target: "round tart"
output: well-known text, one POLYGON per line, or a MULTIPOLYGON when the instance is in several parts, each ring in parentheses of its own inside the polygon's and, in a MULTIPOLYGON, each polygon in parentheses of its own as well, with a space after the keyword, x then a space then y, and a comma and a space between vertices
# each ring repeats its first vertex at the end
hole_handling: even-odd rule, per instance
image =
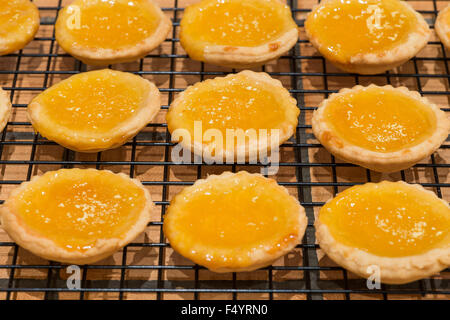
POLYGON ((71 55, 87 64, 96 65, 105 65, 133 61, 144 57, 163 42, 171 29, 171 21, 152 0, 75 0, 71 5, 61 10, 55 25, 55 37, 61 47, 71 55))
POLYGON ((8 121, 9 117, 11 113, 12 107, 9 97, 5 91, 0 87, 0 131, 2 131, 5 127, 8 121))
POLYGON ((363 74, 377 74, 396 67, 413 58, 427 43, 431 32, 424 18, 405 2, 396 0, 368 0, 364 1, 354 0, 324 0, 314 8, 305 21, 305 28, 307 36, 315 48, 327 59, 337 67, 345 71, 363 74))
POLYGON ((304 209, 294 197, 290 196, 287 190, 277 184, 274 180, 265 178, 259 174, 252 174, 242 171, 236 174, 228 172, 218 175, 211 175, 205 180, 197 180, 193 186, 186 188, 173 199, 164 218, 164 232, 174 250, 198 264, 202 265, 215 272, 227 272, 250 271, 267 266, 280 257, 292 250, 299 242, 303 236, 307 224, 307 220, 304 209))
POLYGON ((440 11, 436 20, 435 27, 436 32, 438 35, 440 39, 446 48, 450 50, 450 5, 447 6, 447 7, 440 11))
POLYGON ((66 263, 83 264, 96 262, 110 255, 130 242, 145 229, 150 219, 150 215, 153 205, 150 195, 143 185, 138 181, 123 174, 116 174, 106 170, 84 169, 60 169, 62 170, 48 172, 41 176, 35 177, 29 182, 25 182, 15 189, 0 209, 2 226, 14 241, 24 248, 43 258, 66 263))
POLYGON ((198 3, 191 5, 186 8, 180 24, 180 43, 192 59, 201 61, 221 66, 236 68, 248 68, 262 65, 269 61, 277 58, 294 46, 298 39, 298 27, 292 18, 292 14, 289 8, 279 0, 203 0, 198 3))
POLYGON ((160 108, 160 93, 154 84, 136 75, 129 73, 105 69, 81 73, 70 77, 53 86, 34 98, 28 106, 28 113, 34 128, 43 136, 58 143, 67 148, 82 152, 96 152, 121 146, 129 139, 134 136, 152 120, 160 108))
POLYGON ((312 120, 312 128, 315 135, 325 148, 338 157, 349 162, 380 172, 392 172, 406 169, 432 154, 447 138, 450 127, 450 121, 445 113, 418 93, 411 91, 404 87, 396 88, 389 86, 378 87, 374 84, 367 87, 357 86, 351 89, 343 89, 322 102, 319 107, 314 113, 312 120))
POLYGON ((207 80, 191 86, 173 101, 166 116, 168 127, 174 141, 198 155, 202 155, 206 159, 213 157, 215 159, 221 158, 228 159, 256 157, 260 151, 269 151, 287 140, 295 131, 300 111, 296 104, 296 100, 290 96, 289 92, 282 86, 281 82, 272 78, 267 73, 258 73, 246 70, 239 73, 207 80), (195 130, 195 122, 200 122, 202 131, 206 137, 208 130, 217 130, 222 139, 206 138, 198 135, 195 130), (178 136, 176 130, 185 130, 190 138, 178 136), (227 139, 227 131, 230 138, 232 129, 237 139, 227 139))
POLYGON ((369 277, 374 271, 374 267, 379 268, 380 282, 394 284, 402 284, 430 276, 450 266, 450 208, 447 202, 440 199, 433 193, 418 185, 412 185, 402 182, 392 182, 384 181, 376 184, 372 183, 350 188, 341 193, 322 207, 315 224, 317 240, 327 255, 338 264, 363 277, 369 277))
POLYGON ((40 21, 39 12, 35 4, 34 4, 28 0, 6 0, 0 2, 0 55, 5 55, 25 47, 34 37, 39 27, 40 21))

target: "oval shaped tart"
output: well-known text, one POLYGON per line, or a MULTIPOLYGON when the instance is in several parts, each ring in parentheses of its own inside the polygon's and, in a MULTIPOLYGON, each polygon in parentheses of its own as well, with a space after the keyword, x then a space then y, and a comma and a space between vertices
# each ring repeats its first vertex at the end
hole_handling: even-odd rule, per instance
POLYGON ((388 86, 379 87, 374 84, 367 87, 357 86, 351 89, 343 89, 322 102, 319 107, 314 113, 312 120, 312 129, 317 139, 333 154, 342 159, 379 172, 393 172, 408 168, 433 153, 447 138, 450 128, 450 121, 445 113, 418 93, 410 91, 405 87, 395 88, 388 86))
POLYGON ((236 68, 249 68, 262 65, 269 61, 277 58, 294 46, 298 39, 298 28, 288 7, 279 0, 203 0, 198 3, 191 5, 186 8, 180 24, 180 43, 192 59, 201 61, 221 66, 236 68))
POLYGON ((24 248, 43 258, 66 263, 83 264, 96 262, 110 255, 130 242, 147 227, 153 205, 150 194, 140 182, 121 173, 115 174, 106 170, 84 169, 60 169, 62 170, 48 172, 41 176, 35 177, 29 182, 25 182, 13 191, 0 209, 2 226, 14 241, 24 248))
POLYGON ((337 67, 345 71, 363 74, 376 74, 392 69, 406 62, 416 55, 427 43, 431 32, 424 18, 404 1, 392 0, 369 0, 365 1, 353 0, 324 0, 314 8, 305 21, 305 28, 307 36, 315 48, 327 59, 337 67))
POLYGON ((0 87, 0 131, 2 131, 5 127, 8 121, 9 117, 11 113, 12 107, 9 97, 5 91, 0 87))
POLYGON ((355 186, 342 192, 322 207, 315 224, 317 240, 327 255, 338 264, 359 275, 367 278, 379 270, 380 282, 394 284, 402 284, 430 276, 450 266, 450 208, 447 202, 439 198, 432 192, 426 190, 419 185, 412 185, 402 182, 392 182, 384 181, 380 183, 370 183, 360 186, 355 186))
POLYGON ((436 20, 435 27, 436 32, 444 45, 449 51, 450 49, 450 5, 447 6, 447 7, 440 11, 436 20))
POLYGON ((235 174, 226 172, 218 176, 212 175, 204 180, 197 180, 194 185, 186 188, 173 199, 164 218, 164 232, 174 250, 195 262, 215 272, 252 271, 269 265, 278 258, 292 250, 299 242, 303 236, 307 224, 307 220, 304 209, 294 197, 290 196, 287 190, 277 184, 274 180, 265 178, 259 174, 252 174, 242 171, 235 174))
POLYGON ((33 99, 28 106, 28 113, 34 128, 43 136, 73 150, 83 152, 96 152, 121 146, 129 139, 134 136, 152 120, 160 108, 160 93, 154 84, 136 75, 129 73, 106 69, 81 73, 70 77, 51 87, 33 99))
POLYGON ((0 55, 5 55, 21 49, 27 45, 34 37, 39 28, 40 20, 38 9, 36 5, 28 0, 9 0, 0 2, 0 55))
POLYGON ((189 87, 173 101, 166 116, 169 130, 171 132, 173 141, 179 142, 185 148, 198 155, 203 155, 205 159, 225 159, 232 160, 236 158, 242 159, 252 157, 256 158, 260 151, 269 152, 275 147, 286 141, 295 131, 300 111, 296 104, 296 101, 282 85, 280 81, 274 79, 265 73, 257 73, 247 70, 239 73, 204 81, 189 87), (196 123, 201 126, 199 135, 195 127, 196 123), (215 135, 207 138, 209 132, 215 135), (230 138, 234 134, 237 138, 230 138))
POLYGON ((142 58, 162 43, 166 38, 171 29, 171 21, 152 0, 76 0, 60 11, 55 26, 55 36, 59 45, 68 53, 87 64, 94 65, 105 65, 132 61, 142 58))

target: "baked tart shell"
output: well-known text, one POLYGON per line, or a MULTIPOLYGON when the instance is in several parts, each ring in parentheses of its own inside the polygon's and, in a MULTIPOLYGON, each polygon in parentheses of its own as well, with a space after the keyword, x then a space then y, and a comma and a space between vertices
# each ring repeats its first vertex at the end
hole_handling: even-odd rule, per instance
MULTIPOLYGON (((34 176, 30 181, 22 183, 20 186, 12 191, 8 199, 0 208, 0 225, 17 244, 23 248, 43 258, 64 263, 77 264, 83 265, 93 263, 103 259, 111 255, 135 239, 139 234, 143 232, 150 220, 150 214, 154 207, 150 194, 142 184, 136 179, 132 179, 128 176, 122 173, 117 173, 123 180, 131 181, 137 186, 144 191, 145 199, 145 205, 133 226, 120 238, 98 239, 93 247, 83 251, 74 251, 68 250, 58 245, 51 239, 41 236, 37 233, 30 230, 25 223, 21 222, 19 218, 9 205, 10 199, 14 199, 23 191, 30 187, 34 182, 43 176, 34 176)), ((79 170, 84 170, 99 171, 94 169, 60 169, 63 170, 71 170, 75 176, 79 170)), ((102 170, 113 174, 110 170, 102 170)))
POLYGON ((358 85, 350 89, 345 88, 334 94, 322 102, 314 113, 312 119, 312 129, 315 136, 329 152, 341 159, 375 171, 388 173, 403 170, 411 167, 422 159, 426 158, 436 151, 447 138, 450 128, 450 120, 445 113, 440 108, 423 97, 417 92, 408 90, 406 87, 401 87, 395 88, 389 85, 381 87, 374 85, 370 85, 366 87, 358 85), (424 141, 416 145, 392 152, 383 153, 365 149, 361 147, 354 145, 336 136, 325 118, 325 114, 328 101, 336 98, 340 95, 344 95, 350 92, 356 92, 370 88, 378 88, 388 90, 394 90, 423 103, 435 114, 436 120, 436 128, 433 134, 424 141))
POLYGON ((146 0, 151 4, 155 6, 161 19, 160 23, 152 35, 147 38, 136 45, 118 49, 104 48, 97 47, 95 48, 88 48, 84 46, 74 44, 72 37, 67 31, 65 26, 66 20, 62 18, 65 12, 60 13, 55 24, 55 37, 58 43, 64 50, 77 59, 88 65, 101 66, 106 66, 112 64, 131 62, 143 58, 162 43, 166 38, 172 29, 172 22, 152 0, 146 0))
MULTIPOLYGON (((416 30, 410 34, 406 42, 402 43, 395 47, 382 53, 372 53, 358 54, 351 57, 350 61, 346 62, 339 61, 338 59, 327 59, 335 66, 345 72, 368 75, 379 74, 397 67, 404 64, 412 58, 425 47, 431 35, 431 31, 428 25, 422 16, 412 8, 413 7, 404 1, 399 1, 417 17, 417 22, 416 30)), ((307 27, 305 28, 306 36, 314 47, 320 52, 327 51, 326 46, 321 43, 319 39, 311 35, 307 27)), ((325 0, 313 7, 311 12, 307 16, 306 21, 318 7, 334 0, 325 0)))
MULTIPOLYGON (((328 226, 316 218, 315 223, 316 237, 321 249, 336 263, 348 270, 364 278, 369 278, 372 274, 368 272, 371 266, 378 266, 380 269, 380 278, 382 283, 391 284, 404 284, 431 276, 441 271, 450 266, 450 247, 436 248, 422 254, 402 257, 381 257, 354 247, 348 246, 336 241, 330 232, 328 226)), ((400 181, 396 183, 401 183, 412 187, 435 196, 434 192, 424 189, 421 185, 415 184, 410 184, 400 181)), ((446 201, 439 199, 448 207, 450 208, 446 201)))
POLYGON ((435 30, 441 41, 444 45, 447 50, 450 50, 450 40, 449 36, 450 32, 450 26, 449 24, 445 22, 445 16, 449 14, 450 10, 450 5, 449 5, 441 11, 439 13, 435 23, 435 30))
MULTIPOLYGON (((180 241, 180 232, 167 222, 171 219, 176 219, 176 213, 169 210, 164 219, 164 234, 168 237, 171 247, 176 251, 184 255, 195 262, 205 266, 210 270, 217 273, 238 272, 242 272, 253 271, 270 265, 279 258, 290 252, 302 239, 307 226, 307 219, 304 208, 298 202, 294 197, 298 204, 298 221, 296 234, 291 236, 288 241, 281 241, 274 251, 273 248, 268 249, 264 247, 260 248, 254 248, 253 250, 243 253, 247 259, 245 263, 237 261, 230 263, 215 264, 210 262, 202 255, 210 251, 209 247, 198 250, 194 255, 186 252, 193 250, 182 241, 180 241)), ((179 207, 188 201, 190 193, 196 188, 204 184, 217 182, 221 180, 227 180, 237 175, 248 179, 253 177, 265 179, 271 187, 282 188, 283 192, 287 196, 291 197, 286 189, 278 185, 276 181, 272 179, 268 179, 259 174, 251 174, 245 171, 241 171, 235 174, 231 172, 225 172, 220 175, 211 175, 206 179, 201 179, 196 181, 193 186, 183 189, 180 193, 175 196, 171 202, 171 207, 179 207)), ((235 251, 239 251, 239 248, 229 248, 220 252, 227 254, 236 254, 235 251)))
POLYGON ((6 126, 9 119, 10 113, 11 115, 12 105, 8 96, 7 92, 0 88, 0 131, 2 131, 5 127, 6 126))

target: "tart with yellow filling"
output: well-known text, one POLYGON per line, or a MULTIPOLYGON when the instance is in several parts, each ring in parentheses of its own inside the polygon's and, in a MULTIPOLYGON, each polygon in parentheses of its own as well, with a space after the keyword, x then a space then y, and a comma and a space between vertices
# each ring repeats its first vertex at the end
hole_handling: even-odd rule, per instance
POLYGON ((325 148, 338 157, 349 162, 380 172, 393 172, 408 168, 435 152, 447 138, 450 127, 450 121, 446 114, 437 106, 433 104, 416 92, 410 91, 406 87, 394 88, 390 85, 381 87, 373 85, 367 87, 357 86, 351 89, 342 89, 336 94, 332 94, 327 100, 323 101, 314 113, 312 120, 312 128, 315 135, 325 148))
POLYGON ((5 127, 8 121, 9 117, 11 113, 12 107, 9 97, 5 91, 0 87, 0 131, 2 131, 5 127))
POLYGON ((75 0, 72 4, 61 10, 55 25, 55 36, 59 45, 68 53, 87 64, 96 65, 105 65, 133 61, 144 57, 163 42, 171 29, 171 21, 152 0, 75 0))
POLYGON ((317 240, 327 255, 338 264, 359 275, 366 278, 379 272, 380 282, 392 284, 402 284, 430 276, 450 266, 450 208, 447 202, 439 198, 432 192, 426 190, 419 185, 412 185, 402 182, 392 182, 384 181, 380 183, 370 183, 360 186, 355 186, 344 191, 323 206, 315 223, 317 240))
POLYGON ((207 159, 247 159, 255 157, 261 152, 269 152, 292 136, 298 122, 299 109, 296 105, 296 101, 282 85, 280 81, 274 79, 265 73, 258 73, 247 70, 239 73, 204 81, 189 87, 173 101, 166 116, 168 128, 172 135, 172 140, 181 144, 185 148, 207 159))
POLYGON ((221 66, 236 68, 248 68, 262 65, 269 61, 277 58, 294 46, 298 39, 298 27, 293 19, 289 7, 278 0, 203 0, 198 3, 191 5, 186 8, 180 24, 180 43, 192 59, 201 61, 221 66))
POLYGON ((435 27, 436 32, 438 35, 440 39, 446 48, 450 50, 450 5, 447 6, 447 7, 440 11, 436 20, 435 27))
POLYGON ((227 272, 250 271, 267 266, 280 257, 292 250, 299 242, 303 236, 307 224, 307 220, 304 209, 294 197, 290 196, 287 190, 277 184, 274 180, 265 178, 259 174, 252 174, 243 171, 236 173, 226 172, 220 175, 211 175, 207 179, 197 180, 194 185, 186 188, 173 199, 164 218, 164 232, 168 239, 172 248, 182 255, 201 265, 206 267, 212 271, 221 273, 227 272))
POLYGON ((14 190, 0 209, 1 225, 14 241, 22 247, 43 258, 66 263, 83 264, 92 263, 105 258, 135 239, 137 235, 144 231, 150 219, 150 215, 153 205, 150 194, 140 182, 121 173, 115 174, 106 170, 84 169, 60 169, 62 170, 48 172, 41 176, 34 177, 31 181, 22 183, 18 188, 14 190))
POLYGON ((105 69, 77 74, 54 85, 33 99, 28 106, 28 114, 35 129, 43 136, 69 149, 82 152, 96 152, 121 146, 129 139, 134 136, 152 120, 160 108, 160 93, 154 84, 136 75, 129 73, 105 69))
POLYGON ((39 27, 40 22, 39 11, 35 4, 27 0, 9 0, 0 2, 0 55, 5 55, 21 49, 27 45, 34 37, 39 27))
POLYGON ((325 0, 315 7, 305 20, 305 28, 307 36, 312 44, 323 56, 337 67, 345 71, 363 74, 372 74, 381 73, 401 65, 416 55, 427 43, 431 32, 424 18, 404 1, 394 0, 367 0, 363 1, 355 0, 325 0))

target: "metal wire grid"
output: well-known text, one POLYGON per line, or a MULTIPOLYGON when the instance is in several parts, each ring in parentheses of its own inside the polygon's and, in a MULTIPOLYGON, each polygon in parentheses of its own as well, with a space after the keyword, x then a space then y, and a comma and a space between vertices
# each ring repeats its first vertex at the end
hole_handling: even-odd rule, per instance
MULTIPOLYGON (((449 270, 442 271, 440 277, 418 281, 404 286, 382 285, 381 289, 369 290, 364 281, 331 263, 323 262, 314 234, 314 214, 325 202, 323 197, 318 200, 316 190, 327 189, 330 197, 350 186, 380 179, 378 174, 337 160, 327 154, 312 136, 309 119, 317 104, 310 97, 326 97, 337 90, 335 78, 341 88, 349 81, 357 84, 372 81, 395 85, 405 83, 425 96, 444 98, 444 106, 448 106, 450 73, 446 54, 442 44, 434 39, 428 44, 435 47, 439 53, 433 56, 413 58, 408 69, 387 73, 369 78, 340 72, 332 67, 313 50, 308 51, 309 42, 303 36, 289 53, 280 59, 283 68, 277 64, 260 68, 276 78, 283 78, 292 95, 297 99, 301 113, 296 135, 281 147, 280 175, 276 177, 279 183, 294 192, 307 211, 309 222, 303 242, 295 249, 293 262, 281 263, 252 273, 216 276, 203 268, 181 259, 167 260, 169 248, 162 232, 162 220, 174 190, 192 184, 196 178, 202 178, 208 173, 242 169, 259 170, 258 165, 187 165, 182 167, 194 172, 194 179, 172 179, 172 171, 177 168, 170 158, 171 143, 164 120, 153 122, 144 131, 124 146, 126 157, 101 154, 86 158, 72 151, 64 149, 34 133, 28 121, 12 119, 1 134, 0 146, 1 188, 12 187, 30 179, 37 171, 67 167, 95 167, 127 172, 133 177, 140 169, 157 168, 162 179, 143 179, 143 185, 161 190, 161 200, 155 202, 161 213, 147 227, 157 233, 155 239, 133 242, 115 255, 115 261, 81 267, 81 288, 73 291, 66 287, 64 272, 67 266, 34 258, 22 261, 19 256, 27 254, 10 240, 0 241, 0 253, 4 251, 8 259, 0 265, 0 298, 8 300, 26 298, 55 299, 126 298, 167 299, 177 298, 196 299, 222 298, 227 299, 243 299, 247 298, 270 299, 297 298, 301 299, 408 298, 449 298, 449 270), (155 259, 150 263, 130 263, 130 251, 136 254, 140 251, 151 252, 155 259), (160 153, 161 158, 140 160, 138 153, 145 149, 160 153), (426 89, 423 80, 432 79, 443 85, 442 89, 426 89), (441 72, 423 70, 423 63, 441 64, 441 72), (25 158, 15 159, 11 148, 27 150, 25 158), (42 148, 50 148, 51 158, 43 160, 38 156, 42 148), (14 167, 22 173, 9 178, 7 170, 14 167), (314 150, 328 158, 313 157, 314 150), (142 278, 130 276, 131 272, 139 272, 142 278), (308 79, 313 79, 312 86, 308 87, 308 79), (344 179, 351 172, 352 179, 344 179), (147 280, 145 274, 153 274, 147 280), (168 277, 174 271, 176 276, 168 277), (314 178, 322 175, 322 180, 314 178)), ((50 35, 36 36, 34 43, 46 43, 45 50, 30 53, 26 49, 0 58, 0 78, 5 90, 9 91, 15 113, 25 111, 26 103, 15 99, 22 91, 36 95, 51 85, 53 76, 67 76, 88 70, 86 66, 58 50, 53 33, 53 27, 58 11, 66 2, 60 1, 37 1, 41 14, 41 28, 49 27, 50 35), (41 70, 24 69, 25 60, 37 59, 46 66, 41 70), (54 68, 54 61, 61 58, 71 62, 65 70, 54 68), (38 79, 42 84, 22 85, 23 76, 38 79)), ((179 45, 178 29, 184 6, 183 0, 173 0, 173 6, 162 7, 173 19, 173 33, 164 43, 167 52, 153 53, 126 70, 147 77, 167 76, 168 86, 159 88, 168 101, 161 109, 165 111, 177 92, 183 91, 186 87, 177 85, 179 78, 195 76, 197 81, 236 71, 220 69, 211 70, 204 63, 189 62, 179 70, 179 60, 190 61, 179 45), (166 60, 165 68, 148 68, 146 61, 166 60)), ((443 144, 437 155, 392 178, 419 183, 433 190, 440 197, 448 198, 450 184, 446 178, 450 165, 443 161, 448 154, 449 144, 443 144)), ((438 11, 445 5, 444 1, 434 0, 411 1, 412 5, 426 7, 421 11, 432 26, 438 11)), ((312 1, 292 1, 287 1, 301 30, 306 13, 310 11, 312 1)))

